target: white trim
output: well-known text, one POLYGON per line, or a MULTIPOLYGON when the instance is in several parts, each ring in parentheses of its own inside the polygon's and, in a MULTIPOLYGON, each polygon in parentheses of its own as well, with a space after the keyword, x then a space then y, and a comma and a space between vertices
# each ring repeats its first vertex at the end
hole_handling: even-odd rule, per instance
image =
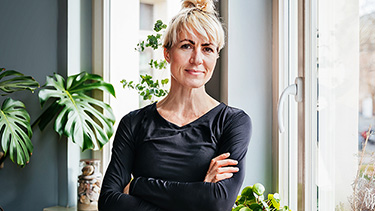
MULTIPOLYGON (((109 60, 109 18, 110 12, 109 10, 110 0, 102 0, 98 1, 92 1, 92 49, 93 53, 92 57, 93 73, 96 74, 101 75, 105 81, 110 81, 109 60)), ((102 150, 98 151, 93 151, 93 159, 101 159, 101 172, 104 173, 109 163, 111 154, 111 147, 113 136, 109 142, 104 146, 102 150)), ((110 94, 102 92, 99 94, 102 96, 96 96, 103 100, 103 102, 110 104, 110 94)))
POLYGON ((305 91, 304 93, 305 99, 305 162, 305 210, 317 211, 317 177, 315 169, 317 169, 317 117, 317 40, 317 24, 316 20, 317 8, 317 0, 306 0, 305 3, 305 72, 305 91))

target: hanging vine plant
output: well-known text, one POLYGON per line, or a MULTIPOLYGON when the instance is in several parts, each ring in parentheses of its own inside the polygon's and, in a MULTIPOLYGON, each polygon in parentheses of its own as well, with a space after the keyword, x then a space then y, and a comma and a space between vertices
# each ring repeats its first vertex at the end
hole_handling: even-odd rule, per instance
MULTIPOLYGON (((126 87, 130 89, 136 90, 140 96, 142 96, 143 100, 152 100, 152 97, 161 97, 165 96, 169 91, 163 88, 169 82, 168 78, 160 80, 154 80, 151 75, 146 74, 144 75, 140 75, 140 81, 141 82, 137 83, 133 81, 128 81, 124 79, 121 82, 124 88, 126 87)), ((162 44, 161 42, 162 38, 162 34, 160 34, 161 30, 166 29, 167 25, 160 20, 158 20, 154 25, 154 30, 155 34, 148 35, 146 40, 139 42, 135 50, 142 52, 147 48, 151 48, 153 50, 157 50, 162 44)), ((159 60, 154 60, 152 58, 148 64, 152 69, 163 70, 167 68, 167 63, 165 59, 159 60)))

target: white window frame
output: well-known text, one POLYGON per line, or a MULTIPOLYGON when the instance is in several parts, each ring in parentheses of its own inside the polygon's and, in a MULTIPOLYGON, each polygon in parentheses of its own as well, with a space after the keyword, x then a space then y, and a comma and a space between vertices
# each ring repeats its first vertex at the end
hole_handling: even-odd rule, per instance
MULTIPOLYGON (((112 106, 116 120, 114 127, 115 132, 122 117, 132 110, 139 108, 139 95, 134 91, 128 91, 122 87, 120 80, 124 79, 138 81, 139 79, 139 53, 134 50, 139 40, 140 34, 134 32, 139 32, 139 20, 138 22, 140 2, 145 3, 154 3, 155 15, 159 16, 165 22, 178 12, 170 8, 180 8, 180 2, 173 0, 139 0, 135 1, 113 0, 101 0, 92 2, 93 20, 92 19, 93 53, 93 73, 103 76, 104 80, 111 83, 114 87, 116 91, 116 98, 106 94, 102 96, 96 96, 112 106), (167 7, 167 12, 159 12, 161 7, 167 7)), ((102 160, 101 170, 104 175, 110 160, 112 144, 114 135, 108 144, 106 144, 101 151, 94 151, 93 158, 102 160)), ((166 77, 163 73, 160 77, 166 77)))
MULTIPOLYGON (((296 128, 298 128, 297 122, 298 118, 298 105, 291 97, 288 102, 285 102, 283 114, 286 129, 284 133, 279 133, 277 123, 277 103, 274 103, 273 110, 273 159, 274 179, 273 183, 280 195, 282 205, 288 205, 290 209, 297 210, 298 192, 298 144, 297 146, 298 134, 296 128)), ((289 85, 294 83, 295 79, 298 75, 298 40, 299 36, 298 31, 298 2, 290 0, 273 0, 273 40, 274 44, 273 55, 273 101, 278 102, 279 97, 284 89, 289 85)))

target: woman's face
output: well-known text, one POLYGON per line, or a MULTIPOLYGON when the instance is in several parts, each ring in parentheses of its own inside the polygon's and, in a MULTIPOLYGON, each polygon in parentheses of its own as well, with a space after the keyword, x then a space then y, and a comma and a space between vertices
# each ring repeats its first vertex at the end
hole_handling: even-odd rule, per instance
POLYGON ((202 37, 195 34, 191 34, 186 32, 181 32, 179 36, 177 43, 168 50, 164 48, 164 54, 165 58, 170 64, 171 73, 172 79, 178 84, 183 86, 187 88, 197 88, 201 87, 207 83, 211 77, 213 73, 216 63, 218 56, 217 48, 216 44, 209 41, 202 37))

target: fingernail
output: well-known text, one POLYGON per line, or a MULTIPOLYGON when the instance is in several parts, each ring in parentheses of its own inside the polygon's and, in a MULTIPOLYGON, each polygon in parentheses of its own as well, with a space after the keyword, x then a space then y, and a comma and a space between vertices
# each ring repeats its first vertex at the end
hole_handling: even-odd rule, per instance
POLYGON ((228 152, 225 154, 228 156, 230 156, 230 153, 228 152))
POLYGON ((239 170, 240 169, 236 167, 235 170, 236 171, 238 172, 239 170))

